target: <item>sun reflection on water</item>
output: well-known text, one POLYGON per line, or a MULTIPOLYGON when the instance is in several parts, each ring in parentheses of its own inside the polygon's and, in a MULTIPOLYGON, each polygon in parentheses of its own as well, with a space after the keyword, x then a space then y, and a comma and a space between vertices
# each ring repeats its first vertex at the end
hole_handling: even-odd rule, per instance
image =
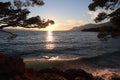
POLYGON ((51 50, 55 48, 54 40, 53 33, 52 31, 47 31, 46 42, 46 49, 47 49, 51 50))

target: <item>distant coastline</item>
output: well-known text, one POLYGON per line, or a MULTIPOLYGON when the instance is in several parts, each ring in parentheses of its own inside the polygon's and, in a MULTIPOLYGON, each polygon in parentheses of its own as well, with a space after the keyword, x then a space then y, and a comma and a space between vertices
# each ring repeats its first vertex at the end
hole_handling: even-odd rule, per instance
MULTIPOLYGON (((81 26, 78 26, 71 29, 70 31, 79 31, 92 32, 99 32, 101 30, 98 28, 104 27, 102 26, 108 27, 108 30, 110 26, 111 28, 111 26, 110 22, 105 22, 107 23, 96 24, 92 24, 92 23, 81 26)), ((110 30, 109 29, 109 31, 110 31, 110 30)))

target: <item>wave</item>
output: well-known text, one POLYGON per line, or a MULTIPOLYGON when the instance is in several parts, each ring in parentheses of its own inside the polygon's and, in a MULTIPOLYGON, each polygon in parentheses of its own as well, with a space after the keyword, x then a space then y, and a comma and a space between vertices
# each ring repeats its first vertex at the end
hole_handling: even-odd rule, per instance
MULTIPOLYGON (((108 53, 100 55, 90 57, 78 58, 80 57, 76 58, 63 58, 59 56, 43 56, 42 58, 38 59, 34 58, 36 59, 25 59, 26 63, 28 60, 28 62, 32 62, 28 64, 31 66, 31 63, 33 68, 34 65, 37 66, 37 68, 55 67, 62 69, 77 68, 77 69, 80 68, 86 70, 86 71, 91 73, 95 76, 98 76, 104 79, 105 80, 111 80, 111 78, 115 77, 120 76, 120 62, 119 64, 120 58, 119 59, 120 54, 120 51, 115 51, 117 52, 108 53)), ((36 67, 35 68, 36 70, 36 67)))
POLYGON ((120 68, 120 62, 119 64, 120 58, 119 59, 120 53, 120 51, 116 51, 116 52, 101 54, 102 55, 93 56, 89 57, 91 56, 87 57, 89 56, 85 57, 83 57, 76 55, 78 56, 74 56, 70 55, 72 56, 62 55, 64 54, 60 55, 56 54, 53 55, 53 53, 50 55, 46 55, 44 54, 37 57, 35 56, 36 57, 31 57, 31 56, 27 58, 24 59, 27 61, 39 61, 43 60, 50 61, 70 61, 70 63, 74 63, 74 62, 81 65, 83 64, 89 66, 99 68, 103 69, 101 68, 120 68))
POLYGON ((102 68, 100 69, 105 68, 120 68, 120 62, 119 64, 120 58, 119 59, 120 53, 120 51, 115 51, 117 52, 107 53, 103 54, 91 57, 87 57, 81 58, 78 60, 76 60, 80 62, 78 63, 83 63, 93 67, 102 68))

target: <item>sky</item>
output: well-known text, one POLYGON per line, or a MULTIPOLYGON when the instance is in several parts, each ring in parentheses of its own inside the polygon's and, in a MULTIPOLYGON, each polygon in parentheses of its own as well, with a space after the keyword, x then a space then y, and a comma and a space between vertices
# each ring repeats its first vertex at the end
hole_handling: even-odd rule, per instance
MULTIPOLYGON (((88 10, 88 6, 91 2, 92 4, 92 0, 43 0, 45 3, 45 5, 40 7, 39 6, 29 7, 29 10, 32 12, 28 15, 30 16, 28 17, 39 16, 42 18, 40 19, 44 19, 48 20, 46 19, 54 20, 55 22, 55 24, 44 29, 40 29, 43 30, 68 30, 73 28, 74 27, 84 25, 89 23, 93 23, 93 18, 99 13, 95 12, 91 12, 88 10)), ((8 0, 3 0, 6 1, 10 1, 8 0)), ((11 1, 13 0, 9 0, 11 1)))
POLYGON ((29 16, 32 17, 30 16, 34 16, 38 15, 43 19, 50 19, 55 21, 55 24, 45 29, 43 30, 47 30, 46 29, 49 30, 49 29, 54 30, 68 30, 74 27, 86 24, 93 22, 92 18, 91 17, 91 12, 89 12, 88 7, 88 5, 93 1, 91 0, 44 0, 45 4, 44 6, 38 7, 37 6, 29 8, 31 12, 29 16))

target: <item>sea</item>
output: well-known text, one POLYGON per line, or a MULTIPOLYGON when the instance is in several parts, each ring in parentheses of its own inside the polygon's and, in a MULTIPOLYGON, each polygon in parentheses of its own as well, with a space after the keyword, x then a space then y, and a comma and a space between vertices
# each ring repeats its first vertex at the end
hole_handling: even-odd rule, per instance
POLYGON ((8 56, 21 56, 27 64, 27 62, 35 68, 37 68, 41 66, 38 65, 45 65, 41 67, 46 67, 50 67, 50 66, 54 67, 58 66, 64 68, 85 68, 90 70, 93 68, 96 72, 93 74, 97 75, 101 75, 111 73, 109 74, 116 73, 120 74, 120 39, 119 37, 117 38, 112 39, 112 38, 107 41, 102 41, 97 38, 97 32, 91 32, 71 31, 39 31, 19 30, 9 30, 13 33, 17 35, 17 37, 11 40, 12 39, 9 39, 10 34, 4 32, 0 32, 0 53, 3 53, 7 55, 8 56), (30 64, 30 62, 32 62, 35 64, 30 64), (63 65, 58 65, 61 64, 63 65))

